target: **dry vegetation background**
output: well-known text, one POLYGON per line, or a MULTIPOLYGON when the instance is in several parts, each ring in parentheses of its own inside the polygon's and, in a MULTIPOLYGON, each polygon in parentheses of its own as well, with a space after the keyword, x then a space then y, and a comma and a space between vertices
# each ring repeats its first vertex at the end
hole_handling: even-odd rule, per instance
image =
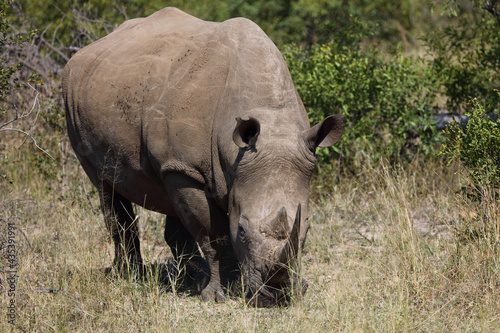
MULTIPOLYGON (((465 254, 459 253, 457 236, 463 224, 462 220, 477 213, 475 208, 455 195, 459 180, 453 171, 438 165, 433 166, 434 171, 411 168, 394 170, 382 164, 379 168, 367 170, 360 178, 342 182, 327 192, 319 189, 319 183, 315 181, 312 188, 315 193, 311 211, 312 227, 304 250, 302 275, 310 282, 308 292, 302 301, 288 308, 258 309, 247 307, 241 297, 221 304, 204 302, 197 296, 177 290, 179 286, 175 278, 163 282, 155 269, 147 281, 126 280, 104 274, 104 268, 110 267, 114 249, 106 237, 105 227, 98 209, 98 199, 74 157, 69 152, 63 173, 51 181, 32 170, 28 152, 15 152, 18 163, 13 177, 24 180, 8 187, 2 206, 2 229, 7 221, 16 223, 16 239, 19 263, 16 296, 17 315, 15 329, 22 331, 121 331, 126 332, 149 331, 256 331, 260 332, 357 331, 489 331, 499 329, 499 297, 496 279, 486 279, 481 272, 482 257, 487 248, 470 246, 465 254)), ((168 264, 171 254, 163 239, 163 217, 138 208, 144 257, 154 267, 168 264)), ((0 300, 2 319, 6 318, 8 296, 0 300)), ((6 332, 13 328, 5 320, 1 320, 0 329, 6 332)))
POLYGON ((183 290, 175 276, 163 274, 172 264, 170 251, 163 238, 164 217, 136 207, 140 227, 143 257, 152 270, 147 280, 123 279, 103 272, 111 263, 113 252, 99 208, 98 196, 79 165, 66 137, 60 101, 59 61, 73 51, 55 47, 55 39, 36 38, 26 44, 9 44, 1 51, 12 60, 15 53, 27 58, 20 81, 28 82, 32 66, 40 75, 29 84, 16 88, 7 99, 8 111, 0 115, 0 123, 5 124, 18 114, 14 128, 24 132, 7 130, 10 125, 0 128, 0 331, 43 332, 59 331, 96 332, 183 332, 248 332, 409 331, 413 332, 500 331, 500 230, 497 187, 481 187, 482 201, 472 200, 458 190, 471 184, 470 172, 458 159, 449 165, 444 158, 424 158, 418 155, 396 163, 383 158, 372 163, 358 163, 355 175, 350 171, 341 171, 337 162, 322 162, 311 184, 311 229, 305 246, 301 273, 310 285, 304 299, 287 308, 259 309, 248 307, 240 296, 225 303, 205 302, 183 290), (16 255, 15 324, 9 323, 9 258, 8 254, 9 224, 13 227, 16 255))

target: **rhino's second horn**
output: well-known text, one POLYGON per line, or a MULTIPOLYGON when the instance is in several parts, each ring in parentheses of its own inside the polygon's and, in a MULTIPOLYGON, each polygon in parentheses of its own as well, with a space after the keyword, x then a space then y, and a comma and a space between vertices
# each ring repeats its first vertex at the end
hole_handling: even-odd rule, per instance
POLYGON ((286 264, 292 263, 293 261, 297 260, 297 256, 299 252, 299 247, 300 243, 299 238, 300 233, 301 213, 301 204, 299 203, 293 227, 284 247, 279 255, 277 262, 279 263, 286 264))

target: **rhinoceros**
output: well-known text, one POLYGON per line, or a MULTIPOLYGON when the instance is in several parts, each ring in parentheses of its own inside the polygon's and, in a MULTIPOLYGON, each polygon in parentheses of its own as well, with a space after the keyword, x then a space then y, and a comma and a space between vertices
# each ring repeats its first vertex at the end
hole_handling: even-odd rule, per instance
POLYGON ((202 299, 221 301, 226 298, 226 286, 235 269, 241 268, 248 303, 263 306, 287 303, 289 293, 302 293, 291 285, 303 285, 289 268, 297 260, 310 225, 308 218, 309 183, 315 164, 315 148, 332 146, 343 134, 342 116, 330 116, 311 128, 305 108, 298 95, 283 57, 275 45, 255 23, 241 17, 217 23, 198 19, 174 8, 165 8, 146 18, 128 20, 107 36, 79 50, 65 66, 62 83, 69 139, 82 167, 98 191, 104 217, 115 247, 114 267, 143 267, 140 250, 140 240, 132 203, 166 215, 165 239, 179 265, 194 262, 207 267, 208 280, 199 283, 202 299))

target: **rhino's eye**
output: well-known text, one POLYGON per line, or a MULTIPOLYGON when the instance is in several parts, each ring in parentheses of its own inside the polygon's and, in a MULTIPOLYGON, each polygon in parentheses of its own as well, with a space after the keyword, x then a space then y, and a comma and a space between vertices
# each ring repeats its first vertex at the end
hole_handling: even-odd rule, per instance
POLYGON ((238 236, 242 238, 244 238, 246 234, 246 232, 244 228, 240 225, 239 227, 238 225, 238 236))
POLYGON ((241 215, 240 216, 240 217, 237 230, 237 236, 241 241, 245 242, 248 240, 246 236, 247 236, 248 229, 249 223, 248 219, 245 216, 241 215))

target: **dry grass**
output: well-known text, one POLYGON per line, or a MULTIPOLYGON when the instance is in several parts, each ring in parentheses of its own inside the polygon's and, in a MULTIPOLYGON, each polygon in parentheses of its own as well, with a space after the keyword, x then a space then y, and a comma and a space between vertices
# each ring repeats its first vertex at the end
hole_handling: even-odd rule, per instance
MULTIPOLYGON (((199 297, 166 289, 155 273, 146 281, 114 278, 102 272, 110 265, 113 249, 107 238, 96 195, 70 153, 66 153, 64 167, 57 165, 52 178, 38 172, 28 148, 18 152, 9 153, 13 162, 4 166, 7 176, 1 183, 2 195, 0 241, 7 239, 7 222, 14 223, 17 255, 16 318, 14 327, 6 321, 9 301, 6 274, 1 272, 0 331, 27 331, 130 332, 145 331, 244 332, 411 331, 491 331, 500 329, 497 253, 499 231, 491 231, 484 245, 480 236, 462 242, 460 235, 469 235, 471 218, 481 219, 484 225, 498 225, 497 202, 491 202, 480 213, 475 206, 456 197, 458 177, 437 164, 428 166, 425 171, 411 166, 403 170, 392 170, 383 165, 374 170, 365 170, 358 179, 343 179, 339 185, 331 185, 323 178, 321 191, 317 189, 319 181, 313 183, 314 200, 311 204, 312 227, 303 254, 303 274, 309 283, 308 293, 301 302, 288 308, 256 309, 247 307, 240 297, 221 304, 203 302, 199 297), (11 201, 18 198, 30 200, 11 201)), ((148 263, 166 263, 171 254, 163 240, 162 217, 138 208, 141 224, 143 253, 148 263)), ((8 258, 4 247, 0 252, 3 271, 8 258)))

